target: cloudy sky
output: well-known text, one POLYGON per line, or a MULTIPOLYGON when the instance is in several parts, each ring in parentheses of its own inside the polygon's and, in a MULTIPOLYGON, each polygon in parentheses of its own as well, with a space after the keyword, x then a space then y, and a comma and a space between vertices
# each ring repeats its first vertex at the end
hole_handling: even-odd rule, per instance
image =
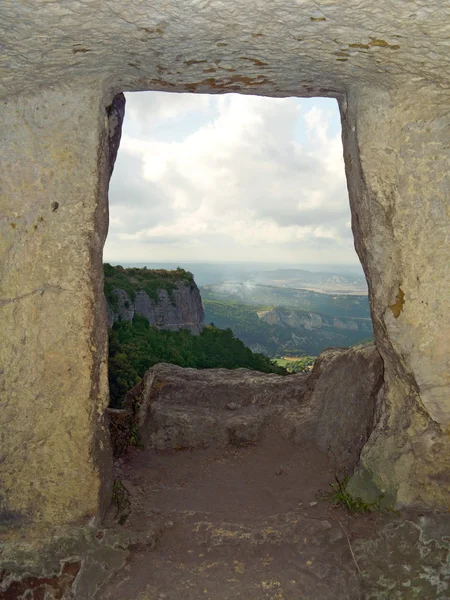
POLYGON ((336 101, 328 99, 272 99, 231 94, 218 96, 145 92, 127 94, 127 105, 121 145, 110 187, 110 227, 103 258, 108 262, 155 261, 247 262, 256 261, 292 264, 313 263, 357 263, 350 226, 350 215, 342 155, 339 114, 336 101))

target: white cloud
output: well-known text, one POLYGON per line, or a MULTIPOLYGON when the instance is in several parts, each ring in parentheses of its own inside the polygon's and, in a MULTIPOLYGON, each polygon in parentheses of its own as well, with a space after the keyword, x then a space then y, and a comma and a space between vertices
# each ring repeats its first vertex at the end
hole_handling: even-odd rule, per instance
POLYGON ((292 262, 357 262, 349 222, 349 211, 340 135, 336 130, 337 106, 334 111, 307 101, 295 99, 270 99, 250 96, 228 95, 218 97, 147 93, 127 96, 128 107, 121 146, 110 189, 112 219, 104 259, 113 261, 142 260, 232 260, 292 262), (179 133, 167 132, 167 122, 173 122, 179 133))

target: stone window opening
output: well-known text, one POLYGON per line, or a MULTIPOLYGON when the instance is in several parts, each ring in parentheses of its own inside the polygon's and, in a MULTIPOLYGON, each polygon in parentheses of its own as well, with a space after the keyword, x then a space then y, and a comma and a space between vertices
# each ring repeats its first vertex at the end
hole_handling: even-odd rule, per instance
MULTIPOLYGON (((215 193, 223 198, 223 209, 213 205, 216 214, 230 212, 233 225, 239 220, 241 213, 253 211, 241 227, 243 237, 255 237, 252 231, 260 229, 263 242, 250 256, 250 260, 260 256, 264 245, 271 248, 270 258, 277 255, 277 247, 270 237, 268 224, 278 228, 276 234, 292 239, 293 233, 310 236, 295 253, 300 262, 329 261, 356 259, 351 231, 343 162, 339 115, 332 99, 274 99, 232 95, 214 96, 187 94, 162 94, 154 93, 128 94, 131 125, 110 186, 110 237, 105 245, 106 261, 142 267, 147 256, 151 266, 172 268, 188 260, 188 269, 195 271, 195 265, 189 264, 188 246, 152 265, 152 242, 158 242, 161 225, 168 237, 195 236, 200 226, 219 237, 223 234, 216 215, 212 214, 210 222, 195 207, 195 193, 206 206, 215 193), (172 217, 172 222, 153 220, 162 203, 167 206, 173 203, 172 212, 181 211, 181 218, 172 217), (199 150, 191 139, 203 134, 206 127, 216 130, 210 140, 205 136, 206 150, 199 150), (201 180, 189 179, 189 165, 202 172, 201 180), (320 241, 328 242, 332 249, 323 252, 320 241), (233 127, 233 121, 240 118, 247 125, 233 127), (172 145, 179 145, 181 150, 170 155, 172 145), (184 210, 189 202, 194 206, 193 210, 184 210), (233 201, 237 210, 229 212, 233 201), (125 248, 125 255, 120 255, 120 247, 125 248), (230 132, 231 142, 223 132, 230 132), (215 163, 207 163, 212 155, 215 163), (232 198, 238 193, 242 200, 232 198)), ((365 299, 341 297, 341 303, 364 304, 359 313, 351 305, 347 309, 337 308, 336 316, 328 306, 321 317, 314 313, 295 314, 296 300, 281 299, 280 303, 292 308, 279 315, 270 311, 255 311, 263 327, 278 318, 281 326, 288 327, 294 320, 308 338, 308 354, 317 356, 327 346, 345 347, 369 339, 372 334, 369 309, 365 299)), ((120 94, 109 108, 111 152, 112 161, 117 155, 125 98, 120 94)), ((141 309, 152 324, 154 319, 144 307, 136 308, 124 289, 114 300, 119 312, 108 316, 109 326, 116 319, 130 320, 141 309)), ((355 275, 355 283, 348 275, 334 277, 337 294, 364 293, 366 283, 361 272, 355 275)), ((324 283, 274 283, 286 287, 306 287, 312 292, 329 291, 324 283)), ((235 246, 242 252, 239 240, 228 233, 226 254, 236 258, 235 246)), ((282 352, 243 339, 254 350, 282 357, 282 352)), ((296 335, 286 335, 285 353, 295 357, 296 335)), ((206 314, 206 323, 217 321, 228 328, 219 316, 206 314)), ((200 256, 208 258, 206 246, 192 258, 198 262, 200 256)), ((259 304, 271 304, 273 299, 261 298, 259 304)), ((282 259, 286 258, 284 247, 280 244, 282 259)), ((355 265, 350 265, 347 271, 355 273, 355 265)), ((201 275, 201 285, 209 282, 201 275)), ((272 268, 291 266, 280 263, 272 268)), ((305 348, 300 348, 300 355, 305 355, 305 348)), ((217 260, 217 252, 211 258, 217 260)))
MULTIPOLYGON (((329 506, 318 499, 337 478, 343 483, 357 465, 362 448, 376 424, 377 408, 383 397, 383 364, 375 346, 371 344, 355 348, 326 350, 320 357, 312 373, 301 373, 283 377, 239 370, 202 369, 197 371, 170 364, 155 364, 128 394, 122 409, 108 409, 115 455, 114 468, 116 496, 124 499, 112 506, 106 517, 106 524, 120 523, 132 529, 165 528, 169 521, 178 533, 176 545, 184 550, 176 555, 179 561, 189 560, 188 544, 210 547, 208 531, 215 531, 214 538, 220 548, 226 539, 239 555, 248 536, 265 539, 269 530, 282 537, 286 535, 276 522, 279 514, 289 515, 293 522, 300 518, 323 519, 322 530, 334 527, 326 517, 329 506), (266 527, 261 527, 260 520, 266 520, 266 527)), ((236 573, 243 574, 248 567, 246 559, 233 558, 231 564, 236 573)), ((150 564, 161 559, 157 549, 145 556, 150 564)), ((156 584, 164 594, 169 584, 162 574, 156 584)), ((205 568, 201 555, 199 564, 193 559, 192 570, 205 568)), ((176 577, 175 588, 185 585, 183 577, 176 577)), ((119 200, 113 187, 113 205, 119 200)), ((131 164, 127 162, 127 174, 132 172, 131 164)), ((120 190, 125 193, 123 182, 118 182, 120 190)), ((129 150, 132 146, 128 138, 125 145, 129 150)), ((119 163, 119 173, 125 173, 119 163)))

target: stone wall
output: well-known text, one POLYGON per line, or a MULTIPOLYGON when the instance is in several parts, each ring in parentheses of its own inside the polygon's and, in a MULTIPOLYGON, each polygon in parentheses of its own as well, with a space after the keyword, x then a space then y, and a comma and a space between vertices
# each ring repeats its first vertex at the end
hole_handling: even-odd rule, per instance
POLYGON ((31 3, 7 3, 2 7, 0 68, 1 192, 0 224, 1 424, 1 516, 4 524, 87 522, 100 513, 109 495, 110 454, 102 416, 107 403, 105 307, 102 302, 102 248, 107 228, 107 185, 109 176, 107 110, 115 93, 124 90, 157 90, 212 93, 237 92, 276 96, 332 96, 340 101, 355 242, 368 279, 376 339, 385 364, 386 398, 378 426, 365 448, 356 486, 386 488, 397 502, 448 508, 449 504, 450 347, 449 174, 449 79, 447 41, 450 19, 439 1, 398 3, 393 0, 308 3, 279 0, 268 3, 207 2, 179 0, 168 2, 83 1, 73 4, 37 0, 31 3))
POLYGON ((1 381, 0 522, 9 526, 69 523, 80 520, 86 521, 101 514, 110 496, 111 462, 109 441, 103 415, 108 402, 107 373, 107 336, 102 271, 102 249, 108 226, 107 188, 109 177, 106 113, 100 88, 83 90, 65 87, 12 98, 2 105, 0 161, 2 168, 0 222, 0 310, 1 320, 0 371, 1 381))
POLYGON ((383 397, 383 364, 374 343, 347 349, 337 348, 325 350, 318 358, 311 373, 301 373, 284 376, 241 369, 195 369, 160 363, 150 368, 140 383, 127 393, 124 410, 110 410, 114 447, 120 447, 120 438, 115 432, 123 431, 124 424, 135 428, 144 447, 169 450, 216 447, 223 448, 229 445, 257 444, 275 432, 305 447, 313 447, 325 454, 329 453, 337 473, 352 473, 359 459, 361 450, 373 429, 377 419, 377 409, 383 397))
POLYGON ((384 360, 387 395, 378 427, 363 452, 361 470, 353 482, 355 491, 363 492, 369 481, 393 494, 399 504, 415 504, 425 506, 447 506, 450 498, 450 447, 448 434, 450 423, 450 360, 448 335, 450 320, 449 194, 450 188, 448 131, 450 94, 435 89, 421 90, 412 87, 390 92, 367 88, 351 95, 341 104, 345 158, 356 248, 367 276, 377 345, 384 360))

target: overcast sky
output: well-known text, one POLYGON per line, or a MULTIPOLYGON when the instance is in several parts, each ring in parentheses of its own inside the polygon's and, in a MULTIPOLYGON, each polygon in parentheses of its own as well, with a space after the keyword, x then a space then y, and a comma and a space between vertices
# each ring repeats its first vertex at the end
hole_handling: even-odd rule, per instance
POLYGON ((350 227, 350 215, 342 154, 339 113, 336 101, 328 99, 274 99, 231 94, 219 96, 145 92, 127 94, 127 104, 121 144, 110 186, 110 227, 103 260, 114 263, 137 261, 197 261, 206 262, 259 261, 291 264, 312 263, 358 263, 350 227))

